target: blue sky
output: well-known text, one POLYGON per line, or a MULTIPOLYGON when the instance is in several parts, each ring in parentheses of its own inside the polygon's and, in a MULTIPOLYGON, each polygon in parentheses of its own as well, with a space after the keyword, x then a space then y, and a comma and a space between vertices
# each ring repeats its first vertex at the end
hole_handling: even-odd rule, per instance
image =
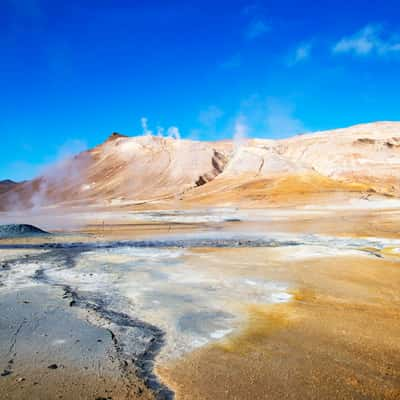
POLYGON ((298 1, 187 1, 57 0, 0 0, 0 129, 1 135, 0 160, 0 178, 27 179, 38 173, 42 167, 63 156, 100 143, 113 131, 134 135, 150 131, 201 139, 231 138, 238 128, 250 136, 278 138, 305 131, 328 129, 369 121, 400 119, 400 8, 397 1, 298 1))

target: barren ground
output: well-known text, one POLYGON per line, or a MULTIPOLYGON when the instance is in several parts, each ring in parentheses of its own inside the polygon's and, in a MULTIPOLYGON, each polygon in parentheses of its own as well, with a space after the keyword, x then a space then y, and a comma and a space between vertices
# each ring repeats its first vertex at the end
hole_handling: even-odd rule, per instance
MULTIPOLYGON (((67 218, 74 229, 44 238, 5 239, 0 241, 0 261, 11 265, 0 272, 1 326, 0 354, 1 368, 13 370, 11 374, 0 377, 2 398, 18 399, 32 392, 39 398, 114 398, 169 398, 173 391, 177 399, 396 399, 400 397, 400 302, 399 213, 396 207, 386 207, 378 202, 367 208, 345 207, 333 209, 318 206, 261 210, 237 209, 216 209, 179 212, 97 212, 95 220, 77 212, 67 218), (154 247, 143 249, 132 247, 57 249, 41 248, 40 243, 101 243, 124 240, 155 240, 179 240, 179 247, 154 247), (144 374, 137 371, 142 355, 140 348, 150 335, 163 334, 159 349, 153 348, 144 374), (267 237, 277 242, 273 246, 250 247, 242 244, 267 237), (10 357, 10 343, 16 330, 22 322, 15 357, 10 357), (236 244, 221 248, 212 245, 223 238, 234 238, 236 244), (210 245, 191 248, 189 240, 206 238, 210 245), (135 318, 147 325, 136 324, 142 336, 128 332, 135 318), (15 250, 15 244, 36 246, 36 249, 15 250), (63 291, 68 286, 75 297, 63 299, 63 291), (126 313, 128 320, 121 320, 109 312, 126 313), (120 366, 127 358, 133 364, 128 371, 120 366), (46 368, 54 363, 63 367, 55 370, 46 368), (113 336, 123 350, 119 355, 113 336), (285 241, 296 241, 296 245, 286 245, 285 241), (32 280, 38 270, 40 279, 32 280), (145 375, 155 371, 156 376, 145 375)), ((2 215, 2 223, 24 217, 2 215)), ((39 214, 30 223, 41 221, 39 214)))

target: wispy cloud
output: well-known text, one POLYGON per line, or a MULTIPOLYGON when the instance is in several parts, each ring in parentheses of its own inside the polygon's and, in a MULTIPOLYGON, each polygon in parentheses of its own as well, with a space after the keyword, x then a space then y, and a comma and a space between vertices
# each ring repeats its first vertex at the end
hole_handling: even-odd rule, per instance
POLYGON ((312 46, 313 47, 311 42, 303 42, 298 45, 295 49, 288 57, 288 58, 287 62, 288 66, 293 66, 299 63, 304 62, 310 58, 312 50, 312 46))
POLYGON ((400 41, 397 35, 388 34, 381 25, 373 24, 369 24, 351 36, 341 38, 333 47, 331 51, 335 54, 346 53, 352 53, 358 56, 365 56, 374 54, 381 56, 393 54, 400 54, 400 41))
POLYGON ((295 105, 290 99, 279 97, 268 97, 266 98, 255 93, 242 101, 235 118, 229 120, 228 125, 225 130, 225 136, 232 135, 232 131, 237 142, 246 137, 255 137, 280 138, 302 133, 309 130, 297 114, 295 105))
POLYGON ((271 30, 271 26, 263 19, 256 18, 251 21, 248 26, 246 30, 245 35, 249 40, 255 39, 263 35, 269 31, 271 30))

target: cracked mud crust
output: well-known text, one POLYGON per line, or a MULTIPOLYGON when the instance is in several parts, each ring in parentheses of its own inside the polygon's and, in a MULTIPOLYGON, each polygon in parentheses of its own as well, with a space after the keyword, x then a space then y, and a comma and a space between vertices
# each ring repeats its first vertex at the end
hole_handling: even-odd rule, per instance
POLYGON ((106 329, 98 328, 82 319, 68 304, 67 300, 62 298, 62 289, 40 286, 0 295, 1 314, 0 319, 0 399, 19 400, 25 398, 44 399, 111 399, 115 400, 136 399, 153 399, 154 397, 139 378, 135 378, 135 374, 127 374, 123 367, 111 334, 106 329))

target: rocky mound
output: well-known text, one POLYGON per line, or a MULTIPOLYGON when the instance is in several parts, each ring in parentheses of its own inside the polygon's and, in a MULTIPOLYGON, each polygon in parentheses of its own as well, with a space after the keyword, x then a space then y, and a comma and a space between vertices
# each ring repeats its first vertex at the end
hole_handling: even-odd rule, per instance
POLYGON ((26 237, 42 235, 49 235, 50 233, 42 230, 32 225, 26 224, 9 224, 7 225, 0 225, 0 238, 9 238, 26 237))
POLYGON ((54 204, 71 206, 77 204, 122 205, 127 202, 140 201, 174 199, 186 191, 209 182, 222 172, 227 161, 225 154, 218 150, 212 143, 151 136, 129 137, 114 133, 106 142, 92 149, 55 165, 38 178, 19 185, 11 192, 0 194, 0 210, 18 210, 26 208, 38 208, 54 204))

